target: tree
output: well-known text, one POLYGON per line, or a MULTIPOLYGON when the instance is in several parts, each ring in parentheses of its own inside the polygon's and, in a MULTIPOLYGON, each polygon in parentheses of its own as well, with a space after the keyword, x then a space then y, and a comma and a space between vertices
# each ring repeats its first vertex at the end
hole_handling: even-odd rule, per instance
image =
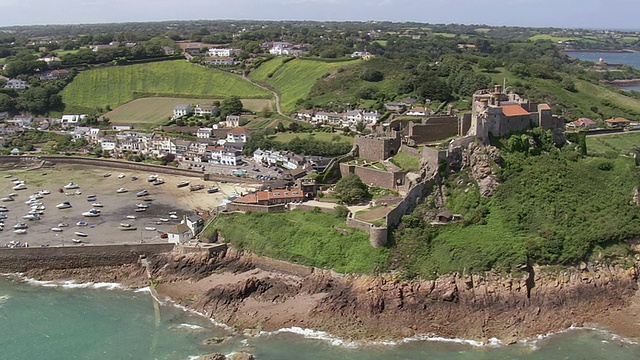
POLYGON ((221 114, 224 116, 232 114, 237 114, 241 113, 243 109, 243 105, 240 99, 236 96, 231 96, 226 98, 221 102, 220 107, 221 114))
POLYGON ((360 202, 364 199, 369 196, 368 187, 356 174, 350 174, 338 181, 334 188, 334 193, 337 198, 341 201, 348 204, 352 204, 360 202))

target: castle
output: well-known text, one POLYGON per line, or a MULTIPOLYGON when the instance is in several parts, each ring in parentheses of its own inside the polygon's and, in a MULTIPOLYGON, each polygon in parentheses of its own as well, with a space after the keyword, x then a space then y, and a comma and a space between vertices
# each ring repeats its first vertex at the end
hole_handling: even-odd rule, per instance
POLYGON ((535 104, 514 93, 505 93, 501 85, 495 85, 493 89, 483 90, 478 91, 473 95, 471 121, 471 125, 467 135, 471 136, 488 144, 490 133, 494 136, 502 137, 515 132, 521 132, 533 127, 540 127, 546 130, 552 130, 556 143, 563 143, 564 121, 552 115, 551 107, 547 104, 535 104))

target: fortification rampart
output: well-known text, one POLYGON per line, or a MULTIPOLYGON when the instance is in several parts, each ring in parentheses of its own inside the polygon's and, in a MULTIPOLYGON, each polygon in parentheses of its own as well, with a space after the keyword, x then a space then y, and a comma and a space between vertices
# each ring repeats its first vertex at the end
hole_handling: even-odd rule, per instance
POLYGON ((172 252, 174 244, 144 244, 118 245, 59 247, 19 248, 0 248, 0 272, 8 273, 17 272, 24 272, 30 269, 47 269, 45 270, 84 268, 103 266, 117 266, 137 262, 141 255, 148 256, 159 253, 172 252))
POLYGON ((459 131, 459 120, 457 117, 449 116, 442 116, 438 117, 430 117, 424 120, 422 124, 416 124, 412 122, 408 123, 404 134, 410 138, 414 143, 419 144, 443 140, 452 137, 457 136, 459 131))
POLYGON ((285 204, 269 205, 247 204, 233 202, 226 205, 227 211, 252 211, 264 213, 268 213, 283 212, 287 209, 285 204))
POLYGON ((363 182, 368 185, 373 186, 390 189, 395 189, 398 185, 402 185, 404 182, 404 177, 406 173, 405 171, 395 172, 373 169, 361 165, 340 163, 340 168, 341 176, 344 177, 351 173, 357 174, 363 182))

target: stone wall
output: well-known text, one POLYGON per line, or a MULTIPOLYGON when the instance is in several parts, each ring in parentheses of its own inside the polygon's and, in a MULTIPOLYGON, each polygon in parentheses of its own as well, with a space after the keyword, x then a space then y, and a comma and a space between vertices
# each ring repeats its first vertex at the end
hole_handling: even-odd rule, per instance
POLYGON ((370 235, 370 242, 371 246, 375 248, 380 247, 386 245, 388 238, 388 232, 386 226, 376 226, 370 223, 360 220, 354 218, 353 214, 349 214, 346 222, 346 226, 362 230, 370 235))
POLYGON ((418 184, 411 188, 403 200, 388 213, 386 217, 386 224, 388 228, 396 227, 400 222, 403 215, 405 215, 413 211, 418 202, 426 196, 434 185, 436 181, 435 175, 434 177, 418 184))
POLYGON ((117 266, 127 264, 136 263, 141 255, 148 256, 159 253, 172 252, 174 244, 160 244, 102 245, 63 247, 6 248, 0 248, 0 273, 24 272, 30 269, 63 269, 86 268, 100 266, 117 266))
POLYGON ((459 121, 457 117, 451 116, 441 116, 437 117, 430 117, 424 120, 422 124, 417 124, 409 122, 405 134, 411 138, 416 144, 420 144, 442 140, 452 137, 457 136, 459 131, 459 121))
POLYGON ((354 146, 357 146, 358 150, 358 157, 374 161, 382 161, 397 154, 401 144, 400 135, 392 130, 391 136, 387 137, 368 135, 364 136, 360 135, 356 136, 354 140, 354 146))
POLYGON ((357 174, 363 182, 368 185, 373 186, 390 189, 395 189, 398 185, 402 185, 404 182, 404 177, 407 172, 393 172, 373 169, 353 164, 347 164, 341 163, 340 168, 341 176, 344 177, 351 173, 357 174))
POLYGON ((408 146, 403 144, 400 149, 402 152, 407 154, 411 156, 417 157, 421 157, 422 155, 421 151, 417 148, 411 147, 408 146))

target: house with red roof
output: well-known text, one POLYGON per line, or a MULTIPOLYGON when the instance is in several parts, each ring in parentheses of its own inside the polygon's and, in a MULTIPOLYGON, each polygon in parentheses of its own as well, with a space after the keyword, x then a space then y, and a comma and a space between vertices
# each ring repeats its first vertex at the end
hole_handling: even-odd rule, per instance
POLYGON ((593 120, 588 118, 579 118, 579 119, 569 123, 569 124, 566 125, 568 126, 581 129, 594 129, 597 127, 597 123, 593 120))

